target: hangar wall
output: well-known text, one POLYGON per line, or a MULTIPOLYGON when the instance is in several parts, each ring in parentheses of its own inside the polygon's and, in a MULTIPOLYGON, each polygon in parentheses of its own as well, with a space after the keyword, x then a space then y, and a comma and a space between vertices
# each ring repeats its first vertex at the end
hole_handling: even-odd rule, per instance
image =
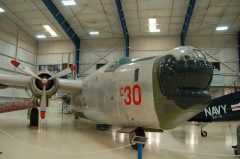
MULTIPOLYGON (((103 39, 85 40, 81 40, 80 63, 80 73, 83 77, 91 73, 95 70, 96 70, 96 63, 101 64, 105 64, 115 59, 119 59, 119 58, 124 56, 124 49, 123 47, 124 43, 122 38, 118 38, 114 39, 103 39)), ((73 63, 73 59, 75 55, 75 46, 69 41, 59 41, 57 42, 39 42, 38 48, 37 61, 37 65, 41 65, 45 64, 48 65, 53 64, 57 64, 62 65, 60 64, 67 63, 71 64, 73 63)))
MULTIPOLYGON (((35 71, 36 56, 37 42, 29 35, 6 17, 4 16, 0 16, 0 22, 1 20, 0 27, 0 73, 9 74, 21 74, 21 72, 20 72, 13 67, 10 62, 12 59, 16 59, 22 62, 22 63, 30 68, 35 71)), ((0 97, 4 97, 23 98, 27 98, 28 96, 25 91, 26 90, 20 89, 12 88, 8 88, 3 90, 0 89, 0 97)))
MULTIPOLYGON (((216 61, 220 61, 225 63, 221 63, 221 71, 224 76, 224 82, 226 86, 230 84, 239 76, 235 75, 239 72, 238 62, 237 61, 238 57, 237 46, 237 37, 234 35, 207 35, 203 36, 195 35, 191 35, 187 37, 186 44, 201 48, 202 49, 209 53, 212 57, 208 56, 212 62, 216 61)), ((81 40, 80 69, 80 74, 83 76, 87 75, 96 70, 96 63, 106 63, 124 56, 124 42, 123 38, 116 38, 114 39, 93 39, 89 40, 85 39, 81 40)), ((180 40, 179 36, 166 36, 156 37, 138 37, 130 38, 130 57, 135 58, 160 55, 166 54, 168 50, 172 49, 180 45, 180 40)), ((58 42, 39 42, 38 49, 37 61, 37 65, 42 64, 50 64, 51 61, 53 65, 54 64, 61 64, 65 61, 69 61, 71 64, 74 54, 74 47, 70 41, 62 41, 58 42), (66 57, 70 57, 70 59, 64 58, 66 57), (68 56, 69 53, 72 56, 68 56)))
POLYGON ((221 72, 224 78, 224 84, 227 85, 233 85, 234 80, 238 86, 239 84, 239 80, 238 76, 239 72, 238 53, 237 42, 237 36, 235 35, 210 35, 212 36, 203 35, 199 36, 195 35, 196 36, 188 36, 186 42, 187 45, 189 45, 197 47, 202 49, 207 53, 209 54, 208 57, 212 62, 220 62, 220 66, 221 72))
POLYGON ((54 41, 50 42, 48 41, 38 42, 38 49, 37 60, 36 64, 39 65, 53 65, 65 63, 73 63, 73 58, 74 46, 71 41, 54 41))

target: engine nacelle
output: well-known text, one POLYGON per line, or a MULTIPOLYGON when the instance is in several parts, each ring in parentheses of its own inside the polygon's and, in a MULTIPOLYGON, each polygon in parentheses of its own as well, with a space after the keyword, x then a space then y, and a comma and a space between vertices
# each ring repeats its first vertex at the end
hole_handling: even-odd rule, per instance
MULTIPOLYGON (((33 77, 31 80, 30 88, 32 92, 36 97, 41 98, 43 90, 43 85, 41 81, 42 80, 37 79, 33 77)), ((51 79, 53 80, 49 80, 46 85, 46 97, 49 98, 56 93, 58 89, 59 83, 58 79, 51 79)), ((39 76, 40 78, 44 78, 48 79, 53 76, 50 72, 40 72, 36 75, 39 76)))

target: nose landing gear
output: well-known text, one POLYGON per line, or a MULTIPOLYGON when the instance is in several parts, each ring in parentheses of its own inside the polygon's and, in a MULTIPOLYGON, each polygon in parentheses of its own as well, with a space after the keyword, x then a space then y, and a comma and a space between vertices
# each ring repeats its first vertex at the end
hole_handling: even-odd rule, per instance
MULTIPOLYGON (((131 145, 133 149, 138 150, 138 143, 132 143, 133 138, 136 136, 146 137, 145 136, 145 132, 143 128, 139 127, 133 130, 133 131, 129 133, 129 140, 132 145, 131 145)), ((142 144, 142 148, 144 148, 145 144, 142 144)))

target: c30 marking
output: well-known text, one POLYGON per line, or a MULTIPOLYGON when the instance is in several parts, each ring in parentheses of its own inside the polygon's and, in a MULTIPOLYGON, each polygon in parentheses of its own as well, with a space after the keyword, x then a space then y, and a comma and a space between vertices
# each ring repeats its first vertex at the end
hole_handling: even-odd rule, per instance
POLYGON ((141 91, 141 86, 138 84, 134 84, 132 88, 131 87, 127 85, 128 86, 124 86, 120 87, 120 96, 122 96, 125 104, 126 106, 130 106, 132 103, 136 106, 139 106, 140 105, 142 100, 141 91))

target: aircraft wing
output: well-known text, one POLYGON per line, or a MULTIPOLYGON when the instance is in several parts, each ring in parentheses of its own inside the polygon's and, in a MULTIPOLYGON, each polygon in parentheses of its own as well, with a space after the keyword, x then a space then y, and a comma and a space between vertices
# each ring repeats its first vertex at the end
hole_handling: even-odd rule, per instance
POLYGON ((40 106, 40 113, 41 119, 45 119, 47 100, 46 99, 51 97, 53 95, 58 91, 65 92, 71 92, 80 93, 82 85, 82 81, 68 80, 62 80, 58 77, 62 77, 67 75, 78 68, 74 65, 67 68, 55 74, 53 74, 49 72, 41 71, 37 74, 36 75, 33 71, 16 60, 11 60, 11 64, 16 68, 29 75, 31 76, 10 75, 8 75, 0 74, 0 88, 6 88, 10 86, 18 87, 23 88, 29 88, 34 95, 36 97, 41 99, 40 106))
MULTIPOLYGON (((26 88, 30 88, 30 85, 32 77, 31 76, 17 75, 12 75, 0 74, 0 89, 3 88, 11 87, 26 88)), ((59 84, 58 89, 57 91, 69 93, 78 93, 81 91, 82 85, 82 81, 80 80, 75 80, 63 79, 59 79, 59 84)))
POLYGON ((60 92, 73 93, 80 93, 80 92, 82 88, 82 82, 81 80, 77 80, 63 79, 59 79, 59 87, 58 91, 60 92))
POLYGON ((31 79, 31 76, 16 75, 12 75, 0 74, 0 88, 13 87, 25 88, 29 88, 31 79))

